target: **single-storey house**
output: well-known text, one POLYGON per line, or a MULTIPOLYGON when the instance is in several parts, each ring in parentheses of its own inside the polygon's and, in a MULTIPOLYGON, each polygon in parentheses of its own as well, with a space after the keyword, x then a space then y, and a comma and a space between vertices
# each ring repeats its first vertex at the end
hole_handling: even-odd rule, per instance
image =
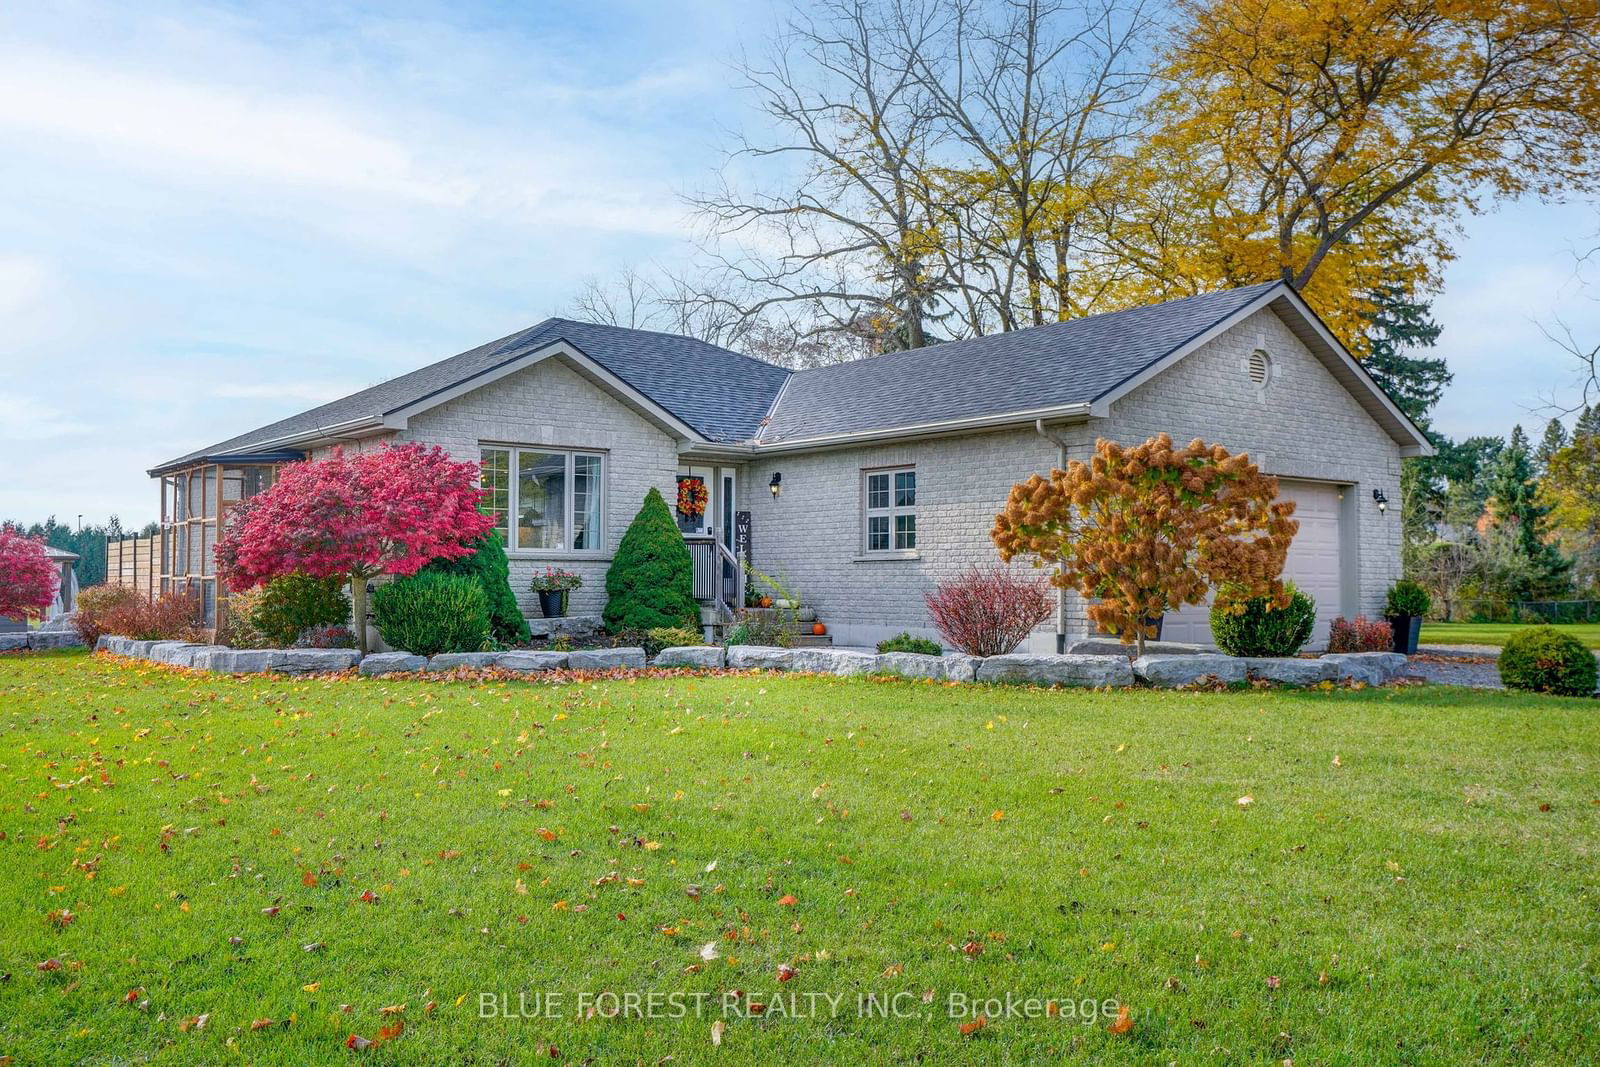
MULTIPOLYGON (((1429 453, 1428 442, 1290 286, 1267 283, 1129 310, 794 372, 691 338, 556 318, 345 397, 166 462, 150 472, 162 481, 162 586, 193 588, 215 601, 212 546, 232 504, 269 485, 277 465, 328 451, 418 440, 477 463, 508 547, 515 589, 529 615, 538 615, 528 580, 549 565, 577 571, 585 584, 571 596, 573 615, 599 615, 611 555, 650 486, 673 502, 684 478, 704 486, 705 511, 681 521, 696 563, 696 595, 711 612, 724 611, 741 595, 737 558, 782 579, 828 624, 837 643, 865 645, 902 631, 932 634, 923 593, 967 566, 997 559, 988 532, 1013 483, 1091 453, 1097 437, 1136 443, 1164 430, 1181 444, 1197 436, 1250 454, 1298 505, 1299 528, 1286 573, 1317 599, 1319 642, 1333 616, 1380 613, 1386 588, 1400 575, 1400 459, 1429 453)), ((1029 644, 1037 652, 1088 632, 1089 623, 1075 594, 1060 594, 1057 616, 1029 644)), ((1210 643, 1207 612, 1200 606, 1167 616, 1164 638, 1210 643)))

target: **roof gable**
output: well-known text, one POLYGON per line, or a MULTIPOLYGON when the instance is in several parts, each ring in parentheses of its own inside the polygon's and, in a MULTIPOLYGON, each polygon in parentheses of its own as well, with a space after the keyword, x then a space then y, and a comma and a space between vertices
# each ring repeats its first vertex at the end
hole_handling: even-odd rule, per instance
POLYGON ((563 346, 611 378, 708 442, 735 442, 752 438, 789 374, 787 370, 696 339, 669 334, 551 318, 535 326, 170 461, 154 470, 172 469, 210 456, 234 454, 305 436, 334 436, 343 428, 426 407, 465 390, 486 385, 554 346, 563 346))

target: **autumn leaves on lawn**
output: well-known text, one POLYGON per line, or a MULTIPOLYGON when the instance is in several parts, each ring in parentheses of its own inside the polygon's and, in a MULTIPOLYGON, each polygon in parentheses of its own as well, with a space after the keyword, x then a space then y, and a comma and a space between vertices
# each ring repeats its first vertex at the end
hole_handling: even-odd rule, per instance
POLYGON ((1155 621, 1168 611, 1202 602, 1213 588, 1226 604, 1263 596, 1287 604, 1280 574, 1298 523, 1291 518, 1295 504, 1277 500, 1278 479, 1264 475, 1246 456, 1197 439, 1181 450, 1162 434, 1130 448, 1101 439, 1089 465, 1075 460, 1046 479, 1036 475, 1015 486, 991 533, 1003 561, 1025 556, 1041 566, 1056 567, 1051 582, 1089 598, 1088 617, 1143 653, 1145 638, 1155 636, 1155 621))

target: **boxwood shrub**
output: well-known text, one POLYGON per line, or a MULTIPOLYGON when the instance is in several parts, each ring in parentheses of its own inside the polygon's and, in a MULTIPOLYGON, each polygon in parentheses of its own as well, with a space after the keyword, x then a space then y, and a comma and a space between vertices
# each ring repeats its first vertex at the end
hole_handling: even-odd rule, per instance
POLYGON ((1284 584, 1291 600, 1286 607, 1276 608, 1268 597, 1252 598, 1230 611, 1223 597, 1210 610, 1210 627, 1218 648, 1230 655, 1244 657, 1286 657, 1295 655, 1309 638, 1315 624, 1315 600, 1289 582, 1284 584))
POLYGON ((943 650, 937 642, 927 638, 914 636, 906 631, 877 643, 877 652, 881 654, 899 652, 933 655, 941 655, 943 650))
POLYGON ((423 570, 430 573, 456 574, 474 578, 483 586, 489 608, 493 636, 502 646, 529 642, 531 633, 510 586, 508 561, 499 532, 492 531, 473 543, 474 552, 466 556, 431 561, 423 570))
POLYGON ((1597 686, 1597 663, 1594 653, 1575 637, 1548 626, 1539 626, 1516 634, 1507 641, 1501 652, 1498 664, 1501 681, 1510 688, 1557 695, 1589 696, 1594 694, 1597 686))
POLYGON ((492 646, 491 624, 487 597, 481 583, 474 577, 434 572, 421 573, 378 587, 373 596, 374 621, 385 642, 394 648, 425 656, 451 652, 476 652, 492 646))
POLYGON ((647 655, 653 657, 666 648, 671 647, 701 646, 705 644, 702 632, 684 627, 658 627, 646 631, 641 644, 647 655))

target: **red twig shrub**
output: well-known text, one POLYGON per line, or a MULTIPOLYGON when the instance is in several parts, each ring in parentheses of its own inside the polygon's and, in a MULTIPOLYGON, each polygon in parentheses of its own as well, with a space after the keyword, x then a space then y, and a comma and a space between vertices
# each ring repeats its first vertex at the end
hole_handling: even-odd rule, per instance
POLYGON ((48 557, 43 539, 26 537, 10 525, 0 526, 0 617, 17 618, 42 617, 50 608, 59 584, 59 567, 48 557))
POLYGON ((205 638, 201 599, 194 593, 167 593, 152 602, 130 588, 106 586, 84 591, 80 596, 76 628, 85 641, 91 645, 104 633, 140 640, 170 640, 199 641, 205 638))
POLYGON ((1353 621, 1338 616, 1332 623, 1328 651, 1334 653, 1379 652, 1393 651, 1393 635, 1391 625, 1386 621, 1366 618, 1358 615, 1353 621))
POLYGON ((130 612, 136 612, 145 601, 144 597, 132 587, 108 584, 84 589, 78 596, 76 614, 73 619, 74 627, 86 645, 93 648, 101 635, 131 636, 117 627, 117 623, 126 624, 130 612))
POLYGON ((1026 576, 1002 565, 990 565, 986 567, 972 567, 925 595, 925 602, 937 628, 947 644, 971 655, 984 657, 1007 654, 1020 645, 1034 628, 1050 616, 1055 608, 1046 583, 1026 576))

